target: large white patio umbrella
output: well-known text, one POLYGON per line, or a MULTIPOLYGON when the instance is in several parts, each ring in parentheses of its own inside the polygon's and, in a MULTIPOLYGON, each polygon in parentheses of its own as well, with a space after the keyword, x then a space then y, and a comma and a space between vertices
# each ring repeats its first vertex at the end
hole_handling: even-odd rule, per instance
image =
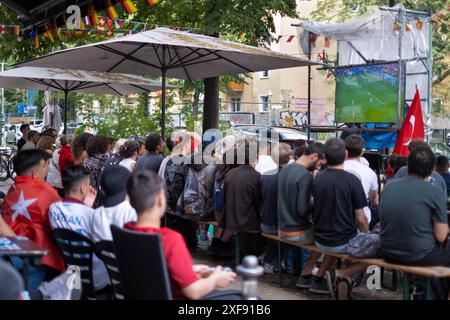
POLYGON ((67 127, 67 95, 71 92, 79 92, 118 95, 122 96, 135 93, 143 93, 152 91, 161 90, 162 86, 160 82, 154 81, 140 76, 127 74, 101 72, 95 71, 75 70, 51 68, 27 67, 23 67, 0 72, 0 87, 5 88, 14 88, 64 92, 65 96, 64 117, 64 133, 66 133, 67 127))
POLYGON ((142 74, 162 77, 162 117, 161 121, 163 138, 165 133, 165 93, 166 77, 170 77, 191 80, 209 78, 229 74, 236 74, 320 64, 311 61, 263 49, 212 37, 174 30, 167 28, 156 28, 149 31, 79 47, 58 51, 51 54, 17 64, 17 66, 31 66, 69 68, 110 72, 123 72, 137 74, 142 74))

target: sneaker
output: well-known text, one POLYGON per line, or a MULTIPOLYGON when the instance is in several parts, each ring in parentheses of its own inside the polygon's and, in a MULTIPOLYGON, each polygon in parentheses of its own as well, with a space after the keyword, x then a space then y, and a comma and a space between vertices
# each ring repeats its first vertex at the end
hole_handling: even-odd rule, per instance
POLYGON ((335 268, 330 270, 326 271, 325 276, 326 281, 329 292, 332 298, 332 299, 336 300, 337 295, 336 294, 336 284, 337 280, 335 268))
POLYGON ((320 294, 328 294, 330 293, 328 289, 328 287, 326 281, 323 277, 318 277, 314 276, 313 278, 312 276, 311 284, 309 290, 310 292, 320 294))
POLYGON ((345 279, 339 279, 338 283, 337 284, 337 291, 336 289, 337 299, 340 300, 347 300, 351 299, 351 292, 352 286, 351 282, 347 279, 343 278, 345 279))
POLYGON ((81 285, 81 279, 78 273, 67 273, 67 272, 58 276, 50 282, 44 282, 40 285, 38 289, 41 293, 44 300, 80 300, 82 292, 80 288, 76 288, 78 283, 78 287, 81 285))
POLYGON ((300 288, 307 289, 308 289, 311 287, 312 277, 314 276, 310 275, 305 275, 307 276, 301 275, 298 279, 296 283, 296 286, 300 288))

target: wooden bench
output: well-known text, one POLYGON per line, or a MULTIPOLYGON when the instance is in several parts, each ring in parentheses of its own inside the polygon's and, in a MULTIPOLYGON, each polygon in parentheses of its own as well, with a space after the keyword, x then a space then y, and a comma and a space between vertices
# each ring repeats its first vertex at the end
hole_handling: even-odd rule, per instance
MULTIPOLYGON (((283 239, 278 235, 262 233, 263 237, 278 242, 278 248, 279 264, 281 268, 281 242, 298 248, 320 253, 338 258, 343 262, 348 261, 356 263, 361 263, 369 266, 374 264, 382 269, 385 269, 404 273, 403 280, 403 299, 406 300, 409 298, 409 290, 411 286, 424 280, 425 280, 426 290, 426 297, 429 298, 431 294, 430 278, 450 278, 450 268, 446 267, 436 266, 431 267, 415 266, 401 265, 388 262, 382 259, 376 258, 358 259, 342 253, 332 253, 326 252, 313 245, 301 245, 297 242, 289 241, 283 239), (412 275, 423 279, 413 279, 412 275)), ((280 269, 279 275, 280 287, 282 287, 282 273, 280 269)), ((396 283, 396 276, 394 280, 396 283)))

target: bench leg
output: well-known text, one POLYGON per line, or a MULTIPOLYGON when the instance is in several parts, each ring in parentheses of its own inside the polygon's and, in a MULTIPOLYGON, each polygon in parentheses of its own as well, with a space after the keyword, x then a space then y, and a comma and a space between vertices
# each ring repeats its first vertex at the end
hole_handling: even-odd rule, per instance
POLYGON ((279 275, 279 285, 281 289, 283 286, 283 280, 282 263, 282 249, 281 242, 279 241, 277 241, 278 253, 278 257, 279 275))
POLYGON ((381 270, 381 286, 383 289, 387 289, 393 291, 397 291, 397 271, 393 270, 392 271, 392 277, 391 286, 388 286, 384 284, 385 268, 382 267, 381 270))
POLYGON ((408 273, 404 273, 403 278, 403 292, 402 297, 403 295, 403 300, 409 300, 409 288, 410 286, 409 275, 408 273))

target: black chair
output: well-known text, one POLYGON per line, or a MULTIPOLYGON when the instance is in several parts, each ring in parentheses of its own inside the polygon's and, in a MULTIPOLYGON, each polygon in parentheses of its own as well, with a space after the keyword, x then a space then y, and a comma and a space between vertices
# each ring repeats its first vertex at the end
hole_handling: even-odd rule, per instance
POLYGON ((162 245, 162 240, 160 234, 151 234, 126 230, 111 224, 111 230, 114 242, 114 246, 121 276, 123 293, 126 300, 171 300, 172 298, 168 272, 162 245))
POLYGON ((108 272, 112 288, 113 294, 114 299, 118 300, 122 300, 124 299, 120 273, 119 268, 117 261, 114 246, 114 242, 110 241, 103 240, 96 243, 94 249, 95 247, 95 253, 100 260, 104 263, 108 272))
POLYGON ((57 245, 63 254, 63 258, 67 267, 71 265, 79 266, 82 285, 82 299, 95 300, 96 296, 94 288, 92 270, 93 269, 92 262, 94 250, 93 244, 91 240, 76 232, 68 229, 58 229, 53 229, 52 233, 57 245))

